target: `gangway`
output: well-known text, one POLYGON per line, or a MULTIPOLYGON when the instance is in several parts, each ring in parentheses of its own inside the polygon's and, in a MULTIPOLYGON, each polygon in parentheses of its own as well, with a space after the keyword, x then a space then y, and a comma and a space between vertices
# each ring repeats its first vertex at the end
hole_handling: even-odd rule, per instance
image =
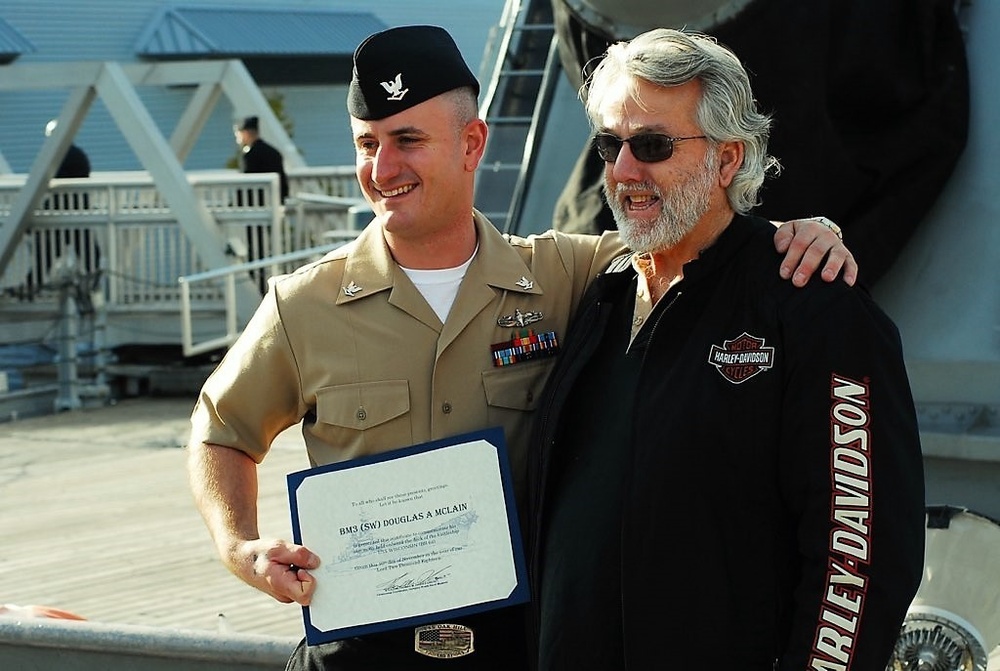
POLYGON ((480 112, 489 125, 490 133, 483 159, 478 170, 475 199, 478 208, 502 231, 516 232, 527 187, 530 182, 537 152, 541 142, 556 86, 561 70, 550 0, 508 0, 501 21, 502 35, 493 54, 488 54, 483 61, 495 63, 492 74, 486 85, 480 112))

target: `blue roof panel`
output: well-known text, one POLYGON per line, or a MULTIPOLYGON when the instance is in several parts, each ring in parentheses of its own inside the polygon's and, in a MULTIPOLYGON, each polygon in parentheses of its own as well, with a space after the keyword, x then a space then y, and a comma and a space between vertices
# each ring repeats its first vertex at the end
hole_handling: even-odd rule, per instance
POLYGON ((34 52, 35 48, 31 42, 12 26, 0 17, 0 54, 11 56, 34 52))
POLYGON ((246 56, 298 56, 309 55, 350 56, 366 36, 389 27, 371 13, 310 10, 228 8, 168 7, 163 10, 146 29, 135 47, 139 56, 156 57, 205 56, 231 57, 246 56))

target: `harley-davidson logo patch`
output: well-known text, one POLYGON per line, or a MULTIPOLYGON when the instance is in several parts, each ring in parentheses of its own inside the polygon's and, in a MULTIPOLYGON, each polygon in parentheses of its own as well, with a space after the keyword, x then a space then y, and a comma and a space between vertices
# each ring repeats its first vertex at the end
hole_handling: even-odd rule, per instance
POLYGON ((712 345, 708 360, 726 379, 735 384, 740 384, 761 372, 770 369, 774 363, 774 347, 764 347, 764 339, 755 337, 744 332, 735 339, 725 341, 722 347, 712 345))
POLYGON ((433 624, 414 628, 414 643, 416 652, 431 657, 443 659, 460 657, 470 654, 474 651, 474 637, 472 628, 456 624, 433 624))

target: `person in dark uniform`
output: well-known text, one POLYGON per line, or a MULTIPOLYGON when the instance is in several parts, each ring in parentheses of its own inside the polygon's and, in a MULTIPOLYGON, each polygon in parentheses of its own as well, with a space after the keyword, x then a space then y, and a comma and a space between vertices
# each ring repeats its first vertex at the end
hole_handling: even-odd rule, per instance
MULTIPOLYGON (((91 279, 91 283, 95 286, 98 280, 101 262, 101 248, 96 242, 96 235, 88 228, 77 228, 58 235, 48 236, 41 230, 34 231, 36 264, 39 269, 43 268, 47 276, 53 263, 66 253, 66 248, 71 246, 78 264, 91 279)), ((72 142, 61 160, 53 178, 90 178, 91 168, 89 158, 85 151, 72 142)), ((50 195, 43 207, 76 211, 89 209, 89 195, 85 192, 74 191, 67 193, 50 195)), ((58 119, 52 119, 46 123, 44 131, 45 137, 50 137, 58 125, 58 119)), ((29 275, 28 280, 29 292, 34 292, 34 278, 29 275)))
MULTIPOLYGON (((84 178, 90 176, 91 168, 88 156, 82 149, 75 144, 71 144, 68 149, 57 170, 54 176, 56 178, 84 178)), ((56 119, 52 119, 46 124, 45 131, 45 136, 49 137, 55 129, 58 123, 56 119)))
POLYGON ((282 202, 287 198, 289 189, 281 153, 274 147, 259 137, 259 119, 255 116, 250 116, 243 119, 235 128, 236 139, 242 149, 242 172, 247 173, 275 173, 279 174, 281 197, 282 202))
MULTIPOLYGON (((247 116, 234 127, 235 138, 241 149, 241 165, 243 173, 278 173, 280 182, 280 207, 288 196, 289 189, 281 152, 259 137, 259 118, 255 116, 247 116)), ((249 255, 248 260, 255 260, 270 255, 267 243, 269 228, 261 225, 248 225, 246 231, 249 255)), ((245 192, 241 188, 236 194, 238 206, 243 206, 245 197, 247 206, 261 206, 264 202, 264 189, 250 189, 245 192)), ((260 271, 254 271, 250 274, 256 279, 262 294, 266 289, 266 275, 260 271)))

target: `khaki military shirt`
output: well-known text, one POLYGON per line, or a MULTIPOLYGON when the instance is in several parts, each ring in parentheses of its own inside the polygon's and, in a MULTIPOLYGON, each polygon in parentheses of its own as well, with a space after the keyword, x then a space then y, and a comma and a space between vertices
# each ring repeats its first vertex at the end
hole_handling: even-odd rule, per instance
POLYGON ((597 237, 550 232, 525 238, 503 236, 480 213, 475 213, 479 244, 444 325, 391 256, 378 223, 371 223, 353 243, 274 281, 246 329, 204 385, 192 417, 192 440, 238 448, 260 463, 277 434, 300 421, 312 465, 332 463, 494 426, 504 428, 519 500, 523 501, 527 444, 532 412, 555 359, 544 358, 495 367, 491 345, 511 340, 521 327, 502 326, 527 315, 541 318, 527 326, 537 333, 553 331, 561 338, 587 284, 623 249, 616 233, 597 237))

